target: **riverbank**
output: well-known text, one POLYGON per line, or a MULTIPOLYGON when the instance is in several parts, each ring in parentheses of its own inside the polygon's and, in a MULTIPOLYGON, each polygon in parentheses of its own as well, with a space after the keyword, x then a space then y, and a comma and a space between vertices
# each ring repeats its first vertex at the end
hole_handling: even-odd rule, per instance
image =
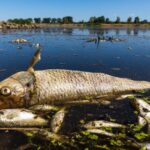
POLYGON ((84 23, 76 24, 77 23, 71 24, 42 24, 44 23, 38 24, 33 23, 31 24, 18 24, 6 22, 0 22, 0 29, 31 29, 44 28, 55 27, 72 28, 87 28, 85 27, 95 28, 110 29, 115 28, 115 29, 119 28, 123 29, 124 28, 139 28, 143 29, 146 28, 150 28, 150 24, 146 23, 147 24, 129 24, 125 23, 115 24, 82 24, 84 23))

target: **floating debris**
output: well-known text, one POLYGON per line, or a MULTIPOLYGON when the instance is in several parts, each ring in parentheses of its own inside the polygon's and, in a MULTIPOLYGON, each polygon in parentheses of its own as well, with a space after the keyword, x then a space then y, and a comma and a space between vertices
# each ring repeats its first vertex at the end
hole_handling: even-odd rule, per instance
POLYGON ((120 71, 122 69, 118 68, 111 68, 111 70, 116 71, 120 71))
POLYGON ((121 42, 126 40, 124 39, 116 38, 109 36, 111 37, 105 36, 107 37, 101 36, 103 37, 100 36, 95 37, 97 38, 92 38, 87 40, 87 42, 93 42, 97 43, 102 42, 121 42))
POLYGON ((22 47, 21 46, 17 46, 17 49, 22 49, 22 47))
POLYGON ((132 50, 132 47, 128 47, 128 50, 132 50))
POLYGON ((27 43, 29 42, 25 39, 20 38, 20 39, 13 40, 12 42, 15 43, 19 44, 20 43, 27 43))

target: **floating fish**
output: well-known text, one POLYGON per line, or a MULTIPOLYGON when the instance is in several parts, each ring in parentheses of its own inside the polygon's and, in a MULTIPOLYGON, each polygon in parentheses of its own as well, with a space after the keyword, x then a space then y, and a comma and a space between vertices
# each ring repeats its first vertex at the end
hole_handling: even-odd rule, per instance
POLYGON ((94 73, 78 71, 67 70, 55 69, 44 70, 34 71, 33 67, 40 59, 40 48, 35 54, 31 62, 27 71, 22 71, 15 74, 0 82, 0 109, 9 108, 29 107, 35 105, 48 104, 52 105, 59 104, 64 104, 69 101, 84 100, 88 97, 96 98, 97 97, 107 97, 124 94, 131 93, 136 90, 150 89, 150 82, 142 81, 136 81, 124 78, 116 77, 102 73, 94 73))
POLYGON ((20 39, 13 40, 12 42, 15 43, 19 44, 20 43, 27 43, 29 42, 25 39, 20 38, 20 39))

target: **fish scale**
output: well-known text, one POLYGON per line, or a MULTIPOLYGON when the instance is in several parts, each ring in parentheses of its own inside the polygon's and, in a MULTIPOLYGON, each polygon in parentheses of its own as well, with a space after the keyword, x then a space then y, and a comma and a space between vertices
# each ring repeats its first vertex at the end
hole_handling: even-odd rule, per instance
POLYGON ((49 104, 62 103, 69 100, 76 100, 83 99, 87 97, 106 96, 114 95, 128 92, 132 92, 134 90, 149 89, 150 87, 150 83, 145 81, 135 81, 128 79, 124 78, 120 78, 112 76, 102 73, 93 73, 78 71, 50 69, 50 70, 39 71, 35 71, 34 74, 36 81, 36 88, 35 92, 30 101, 31 106, 32 105, 37 103, 40 104, 49 104))

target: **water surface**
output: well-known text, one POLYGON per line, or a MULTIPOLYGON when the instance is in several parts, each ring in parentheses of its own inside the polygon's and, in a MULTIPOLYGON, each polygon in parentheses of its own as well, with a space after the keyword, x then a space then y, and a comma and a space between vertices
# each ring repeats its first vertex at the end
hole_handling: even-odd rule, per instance
POLYGON ((42 60, 37 64, 35 68, 40 70, 45 69, 69 69, 86 71, 95 72, 101 72, 106 73, 117 76, 130 78, 138 80, 145 80, 150 81, 150 29, 78 29, 56 28, 48 28, 50 29, 26 30, 18 30, 0 31, 0 80, 1 80, 18 71, 26 70, 29 63, 36 49, 30 45, 36 43, 40 43, 43 47, 42 56, 42 60), (123 39, 126 41, 120 42, 102 42, 98 45, 94 43, 89 43, 85 41, 89 38, 95 37, 98 35, 107 36, 111 36, 123 39), (19 45, 10 43, 13 40, 17 38, 23 38, 28 40, 32 44, 23 44, 19 45), (16 47, 21 46, 21 49, 16 47))

